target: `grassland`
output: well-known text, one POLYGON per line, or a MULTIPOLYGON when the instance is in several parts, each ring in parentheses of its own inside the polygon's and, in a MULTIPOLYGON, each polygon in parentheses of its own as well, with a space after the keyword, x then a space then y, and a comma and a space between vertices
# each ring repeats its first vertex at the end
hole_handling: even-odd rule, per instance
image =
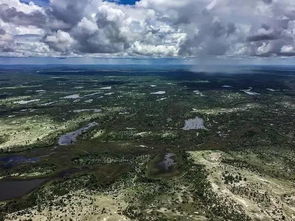
POLYGON ((220 74, 216 75, 200 74, 180 71, 155 72, 82 70, 53 69, 34 71, 0 71, 0 188, 3 183, 40 179, 45 181, 18 197, 0 201, 0 220, 204 220, 295 220, 294 180, 295 176, 294 88, 295 80, 294 75, 283 73, 263 73, 239 75, 220 74), (70 145, 58 145, 59 138, 65 134, 72 133, 94 122, 93 126, 78 134, 70 145), (172 157, 168 169, 162 166, 167 154, 172 157), (185 127, 185 123, 191 119, 189 127, 185 127), (244 93, 250 89, 256 94, 244 93))

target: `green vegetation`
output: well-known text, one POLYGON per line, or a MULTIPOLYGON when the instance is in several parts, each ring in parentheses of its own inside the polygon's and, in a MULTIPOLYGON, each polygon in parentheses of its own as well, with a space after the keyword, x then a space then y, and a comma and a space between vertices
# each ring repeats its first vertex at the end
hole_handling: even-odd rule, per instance
POLYGON ((177 71, 167 73, 113 72, 88 71, 82 72, 63 72, 62 68, 35 73, 0 72, 0 119, 0 189, 4 182, 43 179, 47 180, 17 198, 5 199, 0 202, 0 220, 36 220, 44 218, 55 220, 196 220, 292 220, 295 216, 294 182, 295 178, 294 85, 294 75, 286 75, 282 76, 271 73, 262 74, 256 78, 252 75, 208 75, 177 71), (204 129, 183 130, 185 120, 197 118, 204 120, 204 129), (93 122, 97 123, 72 138, 70 145, 58 145, 59 138, 66 134, 75 135, 75 132, 93 122), (250 95, 242 91, 250 87, 260 95, 250 95), (274 87, 275 91, 270 91, 266 89, 274 87), (221 87, 229 84, 233 87, 221 87))

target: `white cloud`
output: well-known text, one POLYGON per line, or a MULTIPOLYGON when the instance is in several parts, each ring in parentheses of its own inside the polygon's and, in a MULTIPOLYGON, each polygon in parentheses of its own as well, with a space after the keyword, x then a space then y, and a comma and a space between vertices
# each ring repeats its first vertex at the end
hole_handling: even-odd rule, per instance
POLYGON ((281 48, 281 53, 294 53, 295 51, 293 46, 291 45, 286 45, 281 48))
POLYGON ((48 45, 59 51, 64 52, 70 51, 74 43, 74 39, 71 37, 69 33, 59 30, 57 32, 52 35, 50 35, 45 38, 45 42, 49 44, 48 45))
POLYGON ((22 3, 18 0, 0 0, 0 52, 2 56, 13 54, 27 56, 27 54, 39 56, 74 55, 82 56, 86 54, 125 55, 172 56, 276 56, 289 56, 294 55, 295 7, 295 1, 289 0, 168 0, 141 0, 133 6, 118 4, 101 0, 51 0, 49 7, 45 9, 32 3, 29 5, 22 3))
POLYGON ((178 52, 178 48, 174 46, 170 45, 147 45, 139 42, 135 42, 132 46, 130 50, 134 53, 137 54, 142 55, 161 56, 161 55, 168 56, 177 56, 178 52))

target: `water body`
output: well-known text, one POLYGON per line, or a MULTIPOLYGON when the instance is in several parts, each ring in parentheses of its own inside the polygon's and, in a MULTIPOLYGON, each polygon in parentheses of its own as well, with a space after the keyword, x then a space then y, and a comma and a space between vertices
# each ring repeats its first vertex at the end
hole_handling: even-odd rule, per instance
POLYGON ((27 163, 34 163, 40 160, 38 157, 30 158, 29 158, 22 156, 16 155, 14 155, 12 156, 1 157, 0 160, 0 166, 5 167, 3 168, 8 168, 16 166, 20 164, 27 163))
POLYGON ((265 89, 271 92, 273 92, 280 91, 275 89, 269 88, 267 88, 265 89))
POLYGON ((108 87, 102 87, 99 89, 104 90, 111 90, 113 88, 110 86, 106 86, 108 87))
POLYGON ((31 192, 38 187, 44 183, 48 180, 47 178, 43 178, 41 179, 21 180, 4 180, 0 181, 0 201, 9 200, 15 198, 22 197, 22 196, 31 192))
POLYGON ((222 85, 222 88, 232 88, 232 86, 228 85, 222 85))
POLYGON ((27 180, 21 179, 8 179, 0 180, 0 201, 9 200, 21 197, 33 191, 44 184, 48 181, 54 179, 60 178, 64 179, 67 178, 73 174, 83 171, 83 169, 73 168, 72 168, 60 172, 54 176, 44 177, 46 178, 28 179, 27 180))
POLYGON ((97 122, 93 122, 91 123, 90 123, 84 127, 72 132, 67 133, 61 136, 58 141, 58 145, 64 146, 66 145, 70 145, 76 142, 78 136, 79 136, 86 132, 93 127, 99 124, 95 123, 97 122))
POLYGON ((193 130, 206 129, 206 127, 204 125, 204 120, 202 118, 196 117, 197 118, 185 120, 185 126, 181 129, 186 130, 193 130))
POLYGON ((241 91, 247 94, 252 96, 259 95, 261 95, 259 93, 255 92, 252 91, 253 88, 251 86, 250 88, 242 90, 241 91))
POLYGON ((158 95, 162 95, 167 93, 164 91, 156 91, 158 92, 153 92, 149 94, 158 95))
POLYGON ((163 171, 168 172, 172 170, 174 165, 176 165, 176 163, 174 159, 175 156, 177 156, 173 153, 166 153, 164 156, 163 160, 157 164, 158 168, 163 171))
POLYGON ((201 96, 201 97, 205 96, 203 93, 198 90, 194 90, 193 92, 197 95, 201 96))

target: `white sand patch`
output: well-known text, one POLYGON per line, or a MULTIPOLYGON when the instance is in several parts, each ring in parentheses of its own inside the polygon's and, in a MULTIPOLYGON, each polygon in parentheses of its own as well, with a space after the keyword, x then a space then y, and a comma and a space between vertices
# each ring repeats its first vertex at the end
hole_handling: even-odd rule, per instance
POLYGON ((70 95, 63 97, 65 99, 76 99, 80 98, 80 95, 78 94, 74 94, 70 95))
POLYGON ((202 118, 196 117, 197 118, 185 120, 185 126, 181 129, 186 130, 193 130, 206 129, 206 127, 204 125, 204 120, 202 118))
POLYGON ((89 99, 83 102, 87 103, 92 103, 93 101, 93 99, 89 99))
POLYGON ((192 91, 197 95, 202 96, 202 97, 205 96, 203 93, 198 90, 197 90, 192 91))
POLYGON ((253 88, 251 86, 250 88, 242 90, 241 91, 247 94, 252 96, 259 95, 261 95, 259 93, 255 92, 252 91, 253 88))
POLYGON ((23 100, 19 101, 15 101, 14 104, 23 104, 21 105, 26 104, 37 102, 41 100, 39 99, 34 99, 32 100, 25 100, 27 101, 23 100))
POLYGON ((102 87, 99 89, 104 90, 111 90, 113 88, 110 86, 106 86, 108 87, 102 87))
POLYGON ((74 113, 88 112, 92 112, 97 113, 101 112, 101 109, 81 109, 77 110, 73 110, 74 113))
POLYGON ((72 144, 76 142, 78 136, 79 136, 86 132, 93 127, 99 125, 95 122, 91 122, 93 123, 90 123, 86 126, 75 131, 67 133, 61 136, 58 140, 58 145, 59 145, 63 146, 72 144))
POLYGON ((156 95, 161 95, 166 94, 166 91, 156 91, 158 92, 153 92, 149 94, 156 95))

